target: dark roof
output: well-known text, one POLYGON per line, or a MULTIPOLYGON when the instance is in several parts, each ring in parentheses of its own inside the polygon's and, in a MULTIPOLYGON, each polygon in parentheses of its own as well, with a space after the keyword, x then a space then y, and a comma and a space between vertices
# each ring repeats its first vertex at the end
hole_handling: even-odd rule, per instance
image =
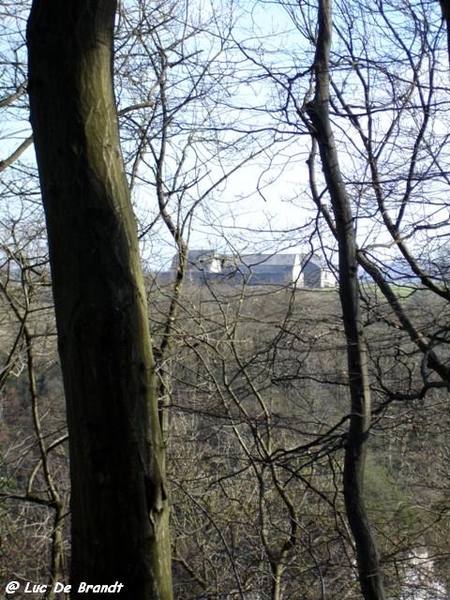
POLYGON ((257 254, 240 255, 236 260, 249 267, 256 266, 290 266, 294 265, 295 260, 298 255, 296 254, 264 254, 261 253, 257 254))
POLYGON ((319 258, 310 254, 294 253, 284 253, 274 254, 254 253, 256 254, 240 255, 234 259, 236 263, 239 262, 247 267, 259 266, 264 267, 282 267, 293 266, 297 257, 300 257, 300 262, 304 264, 310 263, 322 268, 324 268, 323 261, 319 258))
MULTIPOLYGON (((215 259, 222 260, 222 267, 250 270, 257 269, 290 268, 294 266, 297 257, 300 257, 300 261, 305 265, 309 263, 318 267, 324 268, 323 261, 318 257, 300 253, 257 253, 236 255, 228 254, 223 254, 211 249, 196 249, 194 250, 189 250, 187 260, 189 269, 202 267, 204 263, 208 263, 215 259)), ((178 268, 178 255, 173 258, 172 268, 178 268)))

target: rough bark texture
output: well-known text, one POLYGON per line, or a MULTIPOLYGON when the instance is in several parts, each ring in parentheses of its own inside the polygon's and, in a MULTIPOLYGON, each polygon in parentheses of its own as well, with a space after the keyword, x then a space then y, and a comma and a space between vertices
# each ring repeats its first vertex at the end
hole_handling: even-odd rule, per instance
POLYGON ((146 303, 139 257, 135 223, 121 157, 112 77, 113 33, 116 3, 111 0, 34 0, 28 24, 29 86, 32 123, 48 232, 60 355, 65 388, 70 439, 72 535, 71 598, 87 595, 76 592, 81 581, 91 584, 112 584, 117 581, 124 584, 120 598, 135 599, 172 599, 167 490, 165 482, 164 446, 161 433, 146 303))
POLYGON ((365 600, 385 600, 385 595, 379 565, 379 560, 365 505, 363 492, 365 461, 371 418, 371 396, 369 384, 366 349, 360 312, 357 270, 357 251, 351 206, 341 174, 337 151, 329 117, 330 89, 329 61, 331 45, 332 17, 331 0, 320 0, 319 5, 317 46, 314 66, 316 85, 314 100, 306 107, 311 121, 311 130, 318 143, 324 174, 330 196, 336 224, 336 233, 339 249, 339 288, 347 346, 349 385, 351 400, 351 413, 345 453, 344 476, 344 493, 347 517, 355 540, 360 585, 365 600))

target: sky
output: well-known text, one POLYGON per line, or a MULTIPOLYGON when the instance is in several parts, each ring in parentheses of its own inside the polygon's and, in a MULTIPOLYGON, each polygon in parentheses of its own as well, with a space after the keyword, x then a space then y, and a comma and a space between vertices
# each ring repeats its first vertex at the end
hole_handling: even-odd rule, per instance
MULTIPOLYGON (((220 146, 226 149, 219 156, 215 155, 217 149, 206 144, 200 153, 198 147, 192 149, 185 162, 186 168, 198 168, 200 183, 185 194, 183 201, 185 210, 203 194, 208 187, 252 153, 259 154, 240 168, 222 184, 208 194, 196 210, 189 236, 190 247, 244 252, 261 251, 310 251, 310 240, 305 241, 301 229, 314 218, 315 213, 307 196, 307 178, 308 136, 299 135, 297 126, 286 126, 280 118, 279 105, 285 101, 282 97, 278 98, 278 90, 261 77, 262 69, 245 54, 252 52, 255 59, 293 72, 295 61, 287 47, 298 37, 284 11, 273 3, 235 3, 230 19, 234 23, 231 36, 216 59, 223 69, 222 89, 212 93, 214 113, 210 117, 224 129, 218 134, 220 146), (280 39, 286 43, 286 50, 280 50, 280 39), (202 151, 202 165, 198 159, 202 151)), ((204 62, 217 51, 217 37, 206 33, 187 46, 188 51, 201 50, 204 62)), ((182 119, 192 118, 192 128, 207 129, 211 122, 201 122, 201 107, 194 102, 194 108, 183 112, 182 119)), ((179 131, 170 148, 173 171, 179 159, 185 139, 179 131)), ((146 182, 137 194, 144 217, 152 191, 146 182)), ((162 265, 170 262, 175 247, 166 238, 167 252, 163 252, 162 265)), ((208 2, 202 2, 202 18, 206 21, 212 9, 208 2)), ((225 8, 225 17, 214 34, 225 32, 227 12, 225 8)), ((185 84, 171 89, 174 94, 186 91, 185 84)), ((218 3, 214 3, 214 11, 221 12, 218 3)), ((210 74, 213 80, 215 76, 213 65, 210 74)), ((147 173, 151 180, 151 165, 147 173)), ((176 214, 176 206, 171 215, 176 214)))
MULTIPOLYGON (((169 106, 176 106, 190 90, 196 90, 196 99, 173 113, 166 146, 165 172, 168 209, 174 222, 180 223, 203 195, 184 233, 191 247, 241 252, 266 251, 310 252, 312 246, 320 252, 321 241, 332 249, 331 237, 314 238, 316 211, 310 199, 306 162, 311 143, 291 101, 286 113, 286 85, 291 77, 293 97, 301 104, 308 91, 313 47, 304 37, 308 35, 301 11, 315 11, 315 6, 299 5, 295 24, 278 2, 265 2, 196 0, 181 7, 169 30, 158 32, 158 43, 173 45, 167 56, 172 65, 167 72, 169 106), (218 186, 214 184, 248 157, 248 162, 218 186), (183 30, 182 17, 187 10, 191 27, 183 30), (211 60, 206 77, 200 77, 202 67, 211 60), (180 31, 190 34, 180 44, 180 31), (225 44, 222 38, 231 24, 225 44)), ((396 169, 390 194, 393 199, 400 196, 400 182, 395 189, 395 176, 408 168, 412 150, 407 139, 421 129, 421 96, 411 83, 415 79, 411 69, 405 70, 400 59, 407 50, 413 56, 418 43, 407 29, 404 39, 397 40, 390 30, 378 44, 375 29, 365 30, 353 3, 336 4, 342 36, 335 34, 333 72, 354 111, 363 111, 363 87, 351 67, 351 51, 366 61, 365 49, 381 61, 388 49, 393 56, 394 84, 402 88, 394 94, 389 73, 375 68, 361 71, 380 105, 378 116, 373 119, 377 129, 372 134, 382 161, 396 169), (404 148, 388 132, 396 117, 381 105, 386 101, 397 111, 403 95, 410 94, 415 111, 402 118, 404 148), (351 26, 355 48, 345 46, 351 26)), ((350 181, 367 178, 367 165, 358 158, 362 146, 354 126, 335 114, 335 129, 350 193, 358 195, 358 235, 362 243, 391 250, 389 239, 374 218, 373 193, 350 181)), ((143 154, 133 196, 142 231, 156 218, 158 211, 155 196, 155 158, 160 150, 160 116, 149 108, 132 114, 128 121, 122 119, 126 157, 140 132, 150 123, 147 151, 143 154)), ((143 46, 129 45, 130 59, 119 61, 125 79, 117 79, 119 110, 157 94, 157 64, 150 68, 146 52, 157 42, 148 35, 143 46)), ((423 186, 416 185, 415 198, 408 219, 442 221, 449 216, 447 203, 443 201, 448 179, 435 175, 423 186)), ((26 60, 23 42, 24 11, 3 21, 5 28, 0 46, 4 90, 26 74, 24 63, 18 75, 9 73, 7 63, 13 59, 26 60), (17 24, 23 32, 13 31, 17 24)), ((30 131, 25 101, 19 100, 14 111, 0 107, 0 159, 4 159, 30 131)), ((154 269, 164 269, 170 264, 176 248, 164 228, 159 222, 142 238, 143 258, 154 269)), ((4 174, 3 219, 22 210, 12 192, 24 198, 31 189, 33 207, 37 206, 36 182, 18 165, 9 175, 4 174)), ((442 138, 439 156, 431 157, 425 146, 416 163, 427 175, 449 164, 444 148, 450 127, 444 110, 433 117, 429 140, 438 147, 442 138)), ((432 65, 424 60, 417 72, 424 82, 432 65)), ((32 148, 23 157, 25 163, 33 164, 32 148)), ((130 26, 133 22, 132 0, 128 1, 130 26)), ((311 25, 315 27, 315 14, 310 15, 311 25)), ((424 233, 420 239, 433 243, 424 233)), ((420 2, 410 4, 420 11, 420 2)), ((362 116, 363 129, 369 127, 362 116)), ((320 166, 316 175, 321 182, 320 166)), ((371 15, 363 16, 369 24, 371 15)))

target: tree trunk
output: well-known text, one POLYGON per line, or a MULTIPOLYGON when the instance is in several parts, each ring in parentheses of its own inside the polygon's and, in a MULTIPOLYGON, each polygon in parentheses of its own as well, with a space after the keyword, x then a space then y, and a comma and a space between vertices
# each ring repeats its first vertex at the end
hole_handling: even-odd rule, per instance
POLYGON ((86 596, 79 584, 123 584, 121 599, 172 599, 168 504, 165 477, 165 454, 158 411, 155 375, 136 229, 120 149, 112 73, 114 20, 117 2, 109 0, 34 0, 28 24, 29 88, 32 122, 48 235, 60 355, 65 389, 70 442, 72 539, 71 598, 86 596))
POLYGON ((315 99, 306 107, 311 121, 311 131, 318 143, 324 175, 330 196, 336 224, 336 234, 339 250, 339 288, 347 347, 348 372, 351 401, 350 422, 346 445, 344 467, 344 495, 347 516, 355 542, 360 585, 365 600, 384 600, 385 596, 377 551, 365 505, 363 489, 366 451, 368 442, 371 419, 371 397, 367 361, 367 356, 360 310, 357 271, 357 250, 351 206, 341 174, 337 151, 329 117, 330 89, 329 61, 331 46, 332 18, 331 0, 319 0, 318 33, 314 68, 316 84, 315 99))

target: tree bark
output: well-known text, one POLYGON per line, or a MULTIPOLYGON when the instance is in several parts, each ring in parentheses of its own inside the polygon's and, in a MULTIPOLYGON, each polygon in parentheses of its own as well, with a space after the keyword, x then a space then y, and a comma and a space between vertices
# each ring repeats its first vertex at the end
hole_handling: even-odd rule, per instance
POLYGON ((122 582, 121 599, 172 599, 167 489, 165 478, 165 451, 161 431, 154 367, 135 222, 121 156, 112 73, 115 0, 34 0, 28 22, 29 86, 31 117, 47 226, 60 355, 65 389, 70 440, 72 543, 71 580, 72 598, 81 597, 80 583, 103 585, 122 582))
POLYGON ((311 133, 317 140, 324 174, 334 214, 339 252, 339 289, 346 340, 351 413, 345 451, 343 488, 347 516, 355 542, 360 586, 365 600, 384 600, 385 596, 377 551, 364 501, 364 479, 365 461, 371 421, 371 399, 366 348, 360 311, 357 271, 357 249, 351 205, 341 173, 336 146, 329 116, 330 96, 330 80, 329 65, 331 46, 332 20, 331 0, 320 0, 318 15, 318 34, 314 68, 316 87, 314 99, 306 108, 311 121, 311 133))

